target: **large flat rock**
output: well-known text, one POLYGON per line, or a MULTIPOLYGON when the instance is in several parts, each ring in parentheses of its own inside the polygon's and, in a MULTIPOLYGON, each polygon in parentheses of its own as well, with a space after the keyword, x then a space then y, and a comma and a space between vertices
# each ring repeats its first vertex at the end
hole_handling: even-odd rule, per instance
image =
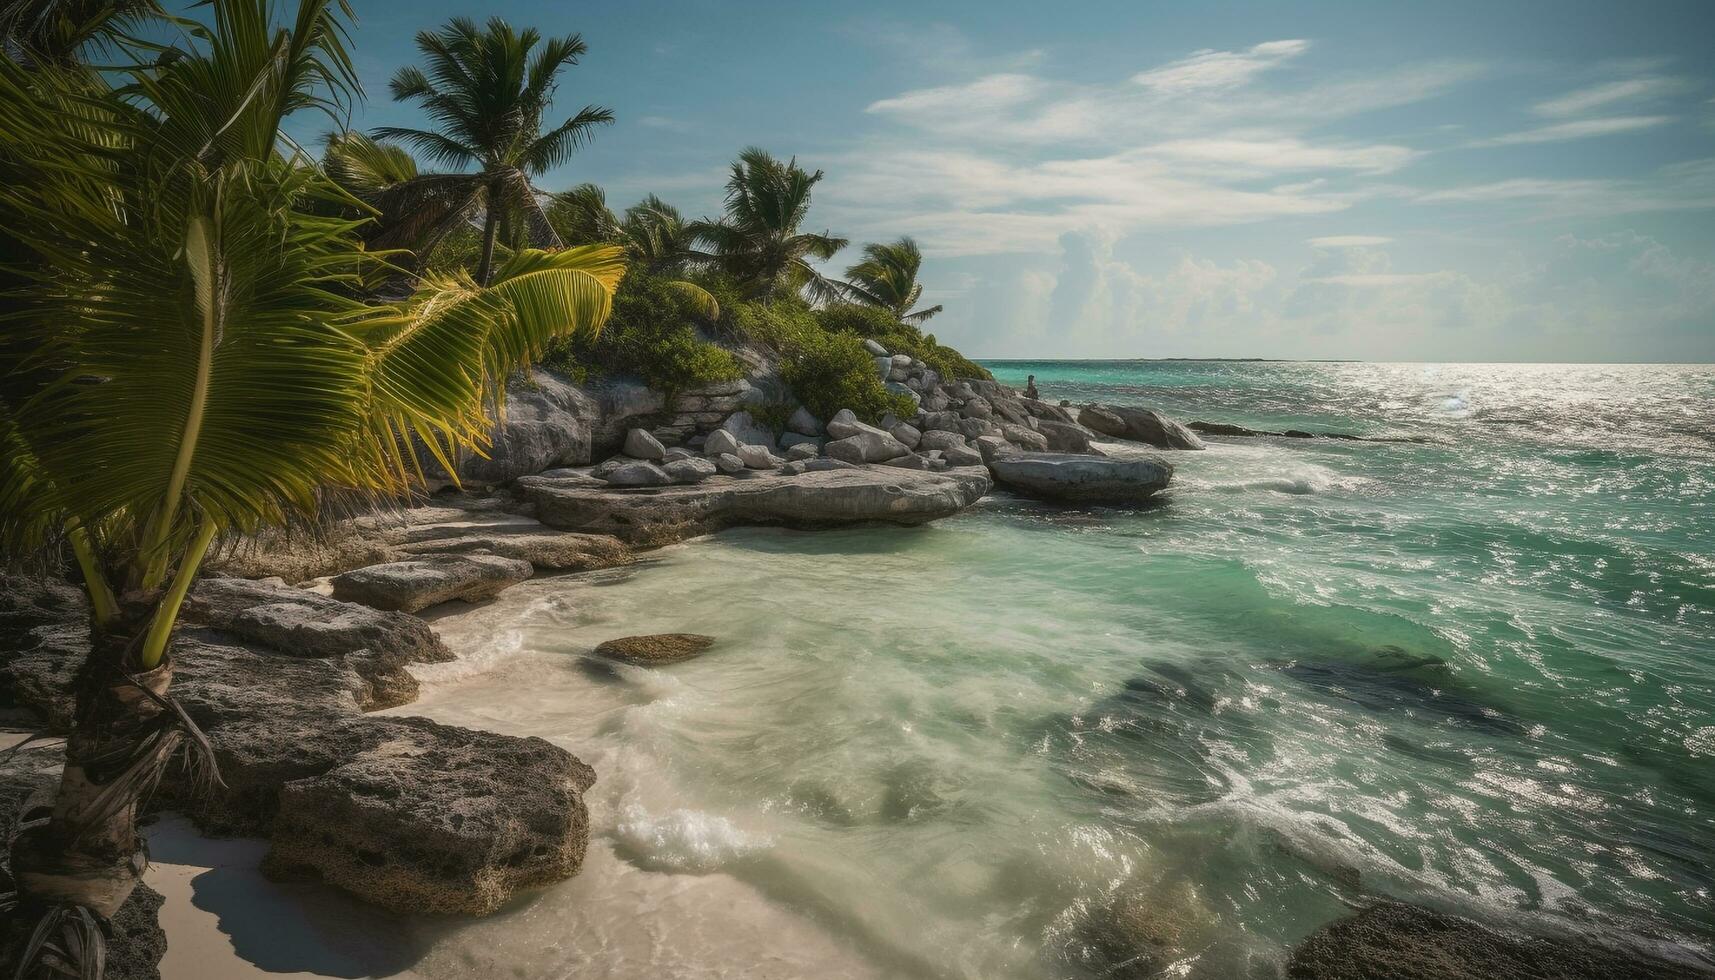
POLYGON ((517 889, 565 878, 579 869, 587 848, 589 816, 581 795, 596 781, 593 769, 543 739, 510 737, 443 726, 421 718, 371 719, 372 746, 325 773, 285 784, 264 871, 279 878, 309 874, 398 913, 488 914, 498 910, 517 889))
POLYGON ((1173 473, 1172 464, 1156 456, 1132 456, 1121 458, 1075 454, 1041 453, 994 454, 988 461, 988 469, 998 484, 1021 495, 1047 500, 1080 503, 1137 503, 1146 500, 1167 486, 1173 473))
POLYGON ((548 525, 568 530, 611 535, 638 546, 662 544, 728 527, 753 525, 822 528, 875 522, 914 525, 949 516, 971 505, 993 487, 988 475, 978 470, 936 473, 868 466, 808 472, 793 476, 766 474, 748 478, 714 477, 696 485, 637 488, 599 488, 579 480, 529 476, 516 482, 518 492, 535 505, 538 518, 548 525))
POLYGON ((331 580, 335 599, 365 604, 378 609, 411 613, 453 600, 473 602, 489 599, 510 587, 531 577, 535 571, 528 561, 489 554, 429 554, 408 559, 369 566, 342 573, 331 580))

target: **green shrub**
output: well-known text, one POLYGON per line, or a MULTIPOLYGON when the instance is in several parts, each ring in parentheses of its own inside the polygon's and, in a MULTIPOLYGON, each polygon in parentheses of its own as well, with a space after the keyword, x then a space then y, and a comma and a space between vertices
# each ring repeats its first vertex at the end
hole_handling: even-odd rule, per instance
POLYGON ((818 330, 817 335, 801 343, 792 351, 784 352, 783 377, 811 413, 822 419, 828 419, 842 408, 849 408, 864 421, 875 422, 890 411, 905 418, 915 414, 914 403, 909 397, 888 392, 880 381, 873 356, 869 354, 858 337, 848 334, 836 334, 818 330))
POLYGON ((902 353, 921 360, 948 381, 958 378, 993 380, 989 372, 966 358, 956 350, 939 344, 932 335, 924 335, 917 326, 898 321, 888 310, 866 305, 841 303, 831 305, 817 312, 816 317, 826 330, 838 333, 847 333, 877 341, 891 353, 902 353))
POLYGON ((743 368, 730 352, 701 338, 692 325, 696 315, 689 301, 657 277, 628 274, 615 295, 612 315, 597 339, 575 338, 554 345, 542 364, 570 375, 581 382, 591 374, 634 374, 651 387, 671 395, 710 384, 741 378, 743 368))
POLYGON ((760 425, 768 429, 777 437, 785 431, 789 420, 795 409, 790 401, 770 401, 757 405, 748 406, 748 410, 754 420, 760 425))

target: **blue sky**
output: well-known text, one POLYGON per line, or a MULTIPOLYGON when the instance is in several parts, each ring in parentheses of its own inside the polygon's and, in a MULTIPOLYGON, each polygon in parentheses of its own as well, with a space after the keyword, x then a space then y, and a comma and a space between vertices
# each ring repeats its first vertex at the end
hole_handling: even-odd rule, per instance
POLYGON ((551 190, 595 180, 620 207, 653 190, 693 215, 718 212, 727 162, 751 143, 826 172, 810 222, 861 243, 911 233, 923 244, 928 300, 947 307, 928 327, 973 356, 1245 356, 1436 360, 1715 360, 1715 3, 1498 3, 908 3, 879 0, 868 4, 664 2, 586 4, 357 1, 356 55, 369 98, 355 116, 359 126, 416 123, 413 110, 387 101, 386 78, 415 57, 411 35, 457 14, 504 17, 552 33, 581 32, 591 51, 561 82, 556 107, 567 116, 588 102, 612 107, 619 121, 542 184, 551 190))

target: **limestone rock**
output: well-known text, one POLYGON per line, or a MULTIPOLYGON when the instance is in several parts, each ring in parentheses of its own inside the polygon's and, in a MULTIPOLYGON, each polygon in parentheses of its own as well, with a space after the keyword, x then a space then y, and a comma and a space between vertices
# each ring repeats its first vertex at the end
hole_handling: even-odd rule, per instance
POLYGON ((1083 427, 1073 422, 1062 421, 1036 416, 1036 431, 1045 439, 1047 451, 1074 453, 1095 453, 1091 446, 1091 433, 1083 427))
POLYGON ((393 912, 485 915, 498 910, 520 889, 564 879, 580 868, 588 843, 588 811, 581 797, 595 781, 594 771, 566 751, 538 738, 521 739, 439 725, 422 718, 369 719, 378 736, 373 746, 323 774, 288 782, 281 790, 271 849, 264 860, 263 871, 276 878, 314 876, 393 912))
POLYGON ((824 424, 812 414, 804 406, 799 405, 787 420, 786 429, 790 432, 810 436, 820 435, 824 430, 824 424))
POLYGON ((944 450, 952 448, 967 448, 967 442, 963 435, 953 431, 935 429, 921 433, 918 449, 923 450, 944 450))
POLYGON ((716 456, 723 454, 731 454, 736 456, 739 448, 742 444, 733 433, 723 428, 710 433, 704 444, 704 451, 707 455, 716 456))
POLYGON ((987 436, 1002 436, 1002 429, 992 421, 985 419, 970 418, 961 420, 959 424, 959 431, 969 440, 975 440, 987 436))
POLYGON ((714 637, 700 634, 671 633, 624 637, 603 642, 594 649, 594 655, 640 666, 659 666, 677 663, 697 657, 715 643, 714 637))
POLYGON ((777 457, 764 445, 744 445, 739 448, 737 455, 746 467, 752 469, 771 469, 780 465, 783 461, 777 457))
POLYGON ((473 602, 487 599, 531 576, 534 571, 528 562, 494 555, 446 555, 430 555, 353 570, 334 577, 332 582, 334 597, 343 601, 357 602, 379 609, 413 612, 455 599, 473 602))
POLYGON ((718 470, 715 463, 705 458, 694 457, 675 460, 667 463, 662 467, 663 471, 673 482, 678 484, 697 483, 716 474, 718 470))
POLYGON ((713 458, 719 472, 730 475, 745 470, 745 465, 742 459, 733 453, 722 452, 713 458))
POLYGON ((1049 448, 1047 438, 1034 430, 1015 423, 1007 423, 1002 426, 1003 437, 1009 442, 1028 451, 1045 452, 1049 448))
POLYGON ((623 446, 623 453, 636 459, 649 460, 661 460, 665 454, 665 449, 659 440, 649 432, 639 428, 633 428, 627 431, 623 446))
POLYGON ((890 435, 864 425, 855 435, 829 442, 823 449, 829 457, 853 463, 880 462, 904 455, 911 451, 890 435))
POLYGON ((1195 432, 1180 423, 1152 410, 1123 406, 1090 405, 1080 411, 1078 421, 1090 429, 1108 436, 1143 442, 1158 448, 1199 450, 1206 448, 1195 432))
POLYGON ((830 419, 826 425, 827 434, 833 439, 840 439, 847 438, 863 430, 872 428, 861 423, 850 409, 842 409, 830 419))
POLYGON ((879 465, 915 470, 928 470, 927 460, 922 456, 915 453, 908 453, 884 461, 879 465))
POLYGON ((942 457, 949 465, 958 467, 973 466, 981 466, 985 463, 981 452, 963 445, 949 446, 942 449, 942 457))
POLYGON ((798 443, 787 450, 786 457, 788 461, 801 461, 816 458, 821 455, 821 448, 814 442, 798 443))
POLYGON ((983 435, 971 441, 971 446, 982 454, 983 460, 987 462, 999 457, 1015 454, 1018 450, 1001 435, 983 435))
POLYGON ((886 357, 889 353, 886 348, 873 339, 865 339, 862 344, 868 352, 873 356, 880 357, 886 357))
POLYGON ((891 428, 889 434, 909 449, 916 449, 922 438, 921 432, 915 427, 907 423, 901 422, 891 428))
POLYGON ((732 414, 721 424, 720 429, 729 433, 736 439, 739 445, 772 445, 776 437, 772 431, 755 420, 748 411, 740 411, 732 414))
POLYGON ((624 464, 614 469, 605 476, 606 481, 615 486, 625 487, 646 486, 657 486, 672 482, 671 477, 661 468, 652 463, 644 461, 636 461, 624 464))
POLYGON ((528 478, 518 486, 545 523, 570 530, 611 534, 633 544, 661 544, 732 526, 773 525, 812 528, 871 522, 918 524, 956 513, 988 492, 993 485, 986 473, 972 472, 945 475, 866 467, 839 468, 837 459, 804 461, 805 474, 788 479, 761 473, 755 479, 710 481, 699 485, 663 487, 649 494, 628 494, 540 477, 528 478))
POLYGON ((998 484, 1023 495, 1047 500, 1094 503, 1136 503, 1147 499, 1168 485, 1173 471, 1172 465, 1163 459, 1146 457, 1124 459, 1068 454, 1036 453, 1019 453, 1008 455, 990 455, 987 459, 989 471, 998 484))

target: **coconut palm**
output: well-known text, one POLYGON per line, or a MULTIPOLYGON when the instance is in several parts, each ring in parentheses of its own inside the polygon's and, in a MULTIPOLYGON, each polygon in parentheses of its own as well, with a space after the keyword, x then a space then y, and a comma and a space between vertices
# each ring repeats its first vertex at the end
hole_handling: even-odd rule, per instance
POLYGON ((76 63, 88 49, 104 50, 132 41, 131 33, 139 23, 160 15, 163 11, 157 0, 3 0, 0 4, 0 48, 7 57, 38 66, 66 66, 76 63))
POLYGON ((941 305, 914 310, 924 288, 917 278, 922 259, 919 248, 911 237, 902 237, 892 243, 872 243, 864 247, 864 260, 848 268, 846 273, 849 295, 859 302, 888 310, 903 322, 920 324, 942 311, 941 305))
POLYGON ((698 314, 712 321, 720 316, 718 303, 707 290, 693 282, 676 277, 708 262, 710 257, 694 248, 694 229, 674 207, 652 194, 626 210, 622 218, 608 207, 603 189, 592 183, 586 183, 554 196, 548 210, 549 221, 567 242, 618 244, 626 250, 629 268, 634 272, 664 278, 667 286, 687 299, 698 314))
POLYGON ((587 49, 578 35, 544 39, 536 29, 516 30, 497 17, 481 28, 468 18, 454 18, 440 30, 420 32, 415 40, 427 67, 406 66, 395 74, 389 86, 395 101, 416 102, 438 128, 379 127, 375 137, 403 142, 429 161, 460 169, 475 167, 475 173, 442 174, 400 186, 401 200, 418 186, 441 196, 461 188, 464 209, 481 208, 485 215, 477 282, 488 282, 497 238, 505 237, 510 244, 523 236, 535 245, 557 247, 562 244, 547 220, 532 179, 561 164, 591 137, 595 127, 614 121, 610 110, 590 105, 557 126, 543 130, 560 70, 575 65, 587 49))
POLYGON ((766 302, 778 295, 804 293, 812 300, 822 302, 843 298, 843 285, 824 276, 809 260, 828 260, 847 244, 847 239, 799 231, 811 203, 812 189, 824 176, 821 170, 810 173, 799 167, 794 158, 783 163, 760 148, 745 149, 732 165, 727 187, 725 216, 719 221, 700 221, 690 229, 697 241, 708 246, 723 268, 738 280, 750 294, 766 302))
POLYGON ((4 901, 40 918, 18 976, 32 975, 32 960, 85 977, 101 973, 103 924, 131 894, 145 863, 136 810, 181 746, 211 768, 209 747, 170 696, 177 614, 211 544, 224 536, 315 516, 328 493, 397 496, 415 482, 414 437, 439 458, 480 445, 491 425, 485 411, 504 377, 561 335, 599 329, 624 266, 620 250, 597 246, 552 253, 521 249, 483 287, 464 274, 429 279, 403 304, 366 305, 351 297, 361 269, 375 264, 350 220, 325 213, 341 191, 281 137, 280 122, 296 110, 336 110, 355 83, 337 0, 300 0, 287 29, 270 26, 270 0, 212 0, 212 24, 191 34, 193 49, 118 72, 118 89, 69 70, 33 70, 0 58, 0 221, 30 260, 10 265, 0 304, 0 551, 10 560, 71 554, 90 602, 90 634, 63 775, 51 816, 17 835, 10 863, 18 892, 4 901))

